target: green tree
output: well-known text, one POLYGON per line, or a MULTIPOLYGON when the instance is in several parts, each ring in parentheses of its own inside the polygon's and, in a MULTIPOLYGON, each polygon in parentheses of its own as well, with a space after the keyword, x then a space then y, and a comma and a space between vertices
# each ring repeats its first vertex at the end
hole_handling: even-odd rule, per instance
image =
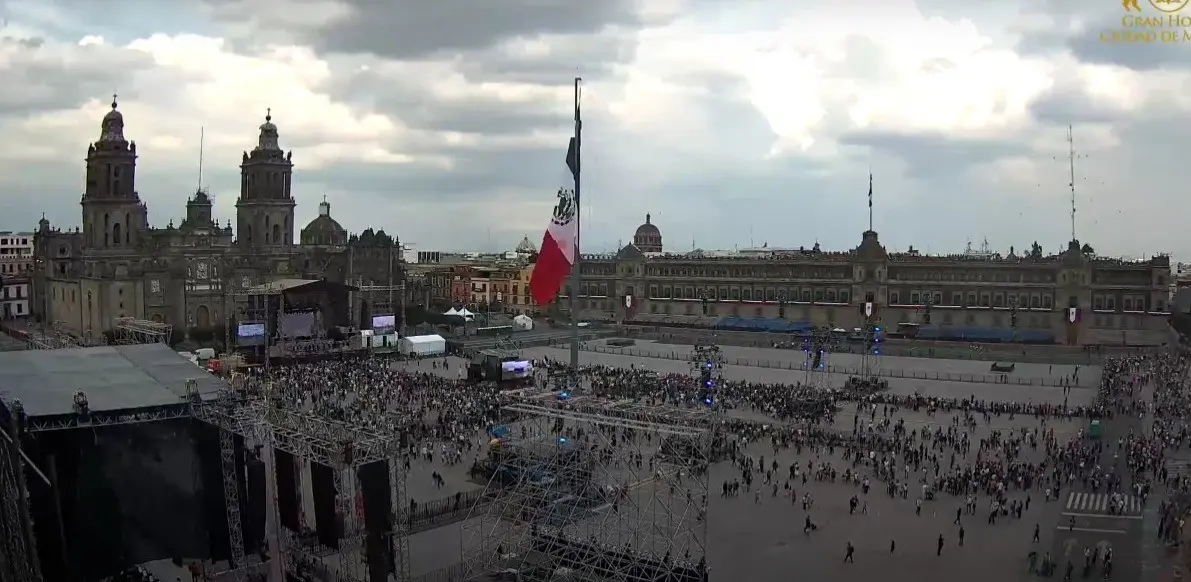
POLYGON ((1094 248, 1090 244, 1086 243, 1082 245, 1081 251, 1083 255, 1094 255, 1095 253, 1094 248))

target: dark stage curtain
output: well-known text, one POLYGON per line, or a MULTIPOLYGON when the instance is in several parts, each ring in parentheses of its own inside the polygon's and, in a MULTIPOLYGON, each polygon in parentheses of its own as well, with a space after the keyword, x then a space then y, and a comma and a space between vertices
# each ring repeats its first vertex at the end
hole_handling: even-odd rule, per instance
POLYGON ((300 532, 300 497, 295 477, 297 469, 294 456, 287 452, 275 449, 274 455, 277 489, 279 519, 281 525, 295 532, 300 532))
POLYGON ((337 515, 335 504, 336 491, 334 475, 334 469, 323 464, 311 462, 311 479, 317 535, 320 543, 329 548, 338 549, 342 529, 341 518, 337 515))
POLYGON ((376 461, 362 466, 358 470, 363 498, 366 533, 365 547, 369 582, 386 582, 393 565, 389 540, 391 508, 391 496, 388 463, 384 461, 376 461))

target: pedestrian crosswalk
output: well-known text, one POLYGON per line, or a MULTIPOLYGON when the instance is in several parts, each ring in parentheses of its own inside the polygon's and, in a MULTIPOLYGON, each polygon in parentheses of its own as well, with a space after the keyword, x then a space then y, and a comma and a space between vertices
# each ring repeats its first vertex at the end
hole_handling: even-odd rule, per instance
POLYGON ((1065 508, 1066 512, 1111 515, 1140 515, 1144 509, 1142 497, 1125 494, 1093 493, 1079 492, 1072 492, 1068 494, 1065 508))

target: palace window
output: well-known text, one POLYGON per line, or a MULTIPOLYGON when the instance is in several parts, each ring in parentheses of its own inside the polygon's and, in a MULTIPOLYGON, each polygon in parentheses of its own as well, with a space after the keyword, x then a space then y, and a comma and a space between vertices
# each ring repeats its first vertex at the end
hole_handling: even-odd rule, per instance
POLYGON ((746 288, 741 290, 741 299, 747 301, 752 301, 752 290, 747 288, 746 288))
POLYGON ((1035 294, 1030 296, 1030 308, 1041 308, 1041 299, 1039 295, 1035 294))
POLYGON ((823 301, 823 293, 822 289, 815 289, 814 292, 814 300, 815 302, 819 302, 823 301))
POLYGON ((846 290, 841 290, 839 293, 839 302, 844 303, 848 303, 850 298, 850 292, 846 290))
POLYGON ((827 302, 832 302, 832 303, 836 302, 836 291, 832 289, 828 289, 826 293, 827 302))
POLYGON ((900 305, 900 296, 898 292, 891 292, 890 295, 890 301, 889 301, 891 305, 900 305))
POLYGON ((812 300, 812 292, 808 289, 803 289, 801 292, 801 301, 805 303, 810 303, 812 300))
POLYGON ((1052 296, 1048 295, 1044 295, 1042 298, 1043 302, 1043 308, 1047 309, 1051 309, 1053 306, 1053 300, 1052 296))
POLYGON ((972 307, 978 305, 977 298, 977 294, 974 292, 968 292, 965 307, 972 307))

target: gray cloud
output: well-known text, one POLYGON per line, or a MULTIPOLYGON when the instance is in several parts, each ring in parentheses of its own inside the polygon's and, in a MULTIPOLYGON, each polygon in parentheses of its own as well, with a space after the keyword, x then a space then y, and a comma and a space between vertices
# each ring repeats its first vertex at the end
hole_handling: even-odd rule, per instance
POLYGON ((906 163, 908 175, 920 179, 928 179, 941 175, 952 175, 958 170, 1008 157, 1030 153, 1025 145, 1010 141, 961 138, 925 133, 916 134, 881 131, 861 130, 847 133, 840 138, 844 145, 865 147, 902 160, 906 163))
POLYGON ((24 116, 36 112, 73 108, 99 96, 110 95, 113 89, 119 86, 119 81, 154 65, 149 57, 100 45, 92 45, 74 49, 74 53, 68 56, 60 48, 46 44, 43 39, 26 39, 0 38, 0 51, 8 57, 0 68, 4 81, 4 90, 0 92, 0 115, 24 116))
MULTIPOLYGON (((372 54, 383 57, 405 60, 447 55, 492 47, 508 39, 548 34, 582 35, 595 33, 614 26, 639 27, 642 23, 633 0, 611 0, 603 2, 572 2, 565 0, 510 0, 499 2, 477 2, 458 0, 378 2, 374 0, 337 0, 347 14, 318 23, 304 23, 304 33, 319 49, 331 52, 372 54)), ((303 10, 304 5, 312 7, 321 2, 302 0, 281 0, 261 3, 238 0, 204 0, 217 7, 216 15, 229 19, 242 19, 247 15, 259 17, 259 27, 269 27, 268 12, 280 9, 303 10)))

